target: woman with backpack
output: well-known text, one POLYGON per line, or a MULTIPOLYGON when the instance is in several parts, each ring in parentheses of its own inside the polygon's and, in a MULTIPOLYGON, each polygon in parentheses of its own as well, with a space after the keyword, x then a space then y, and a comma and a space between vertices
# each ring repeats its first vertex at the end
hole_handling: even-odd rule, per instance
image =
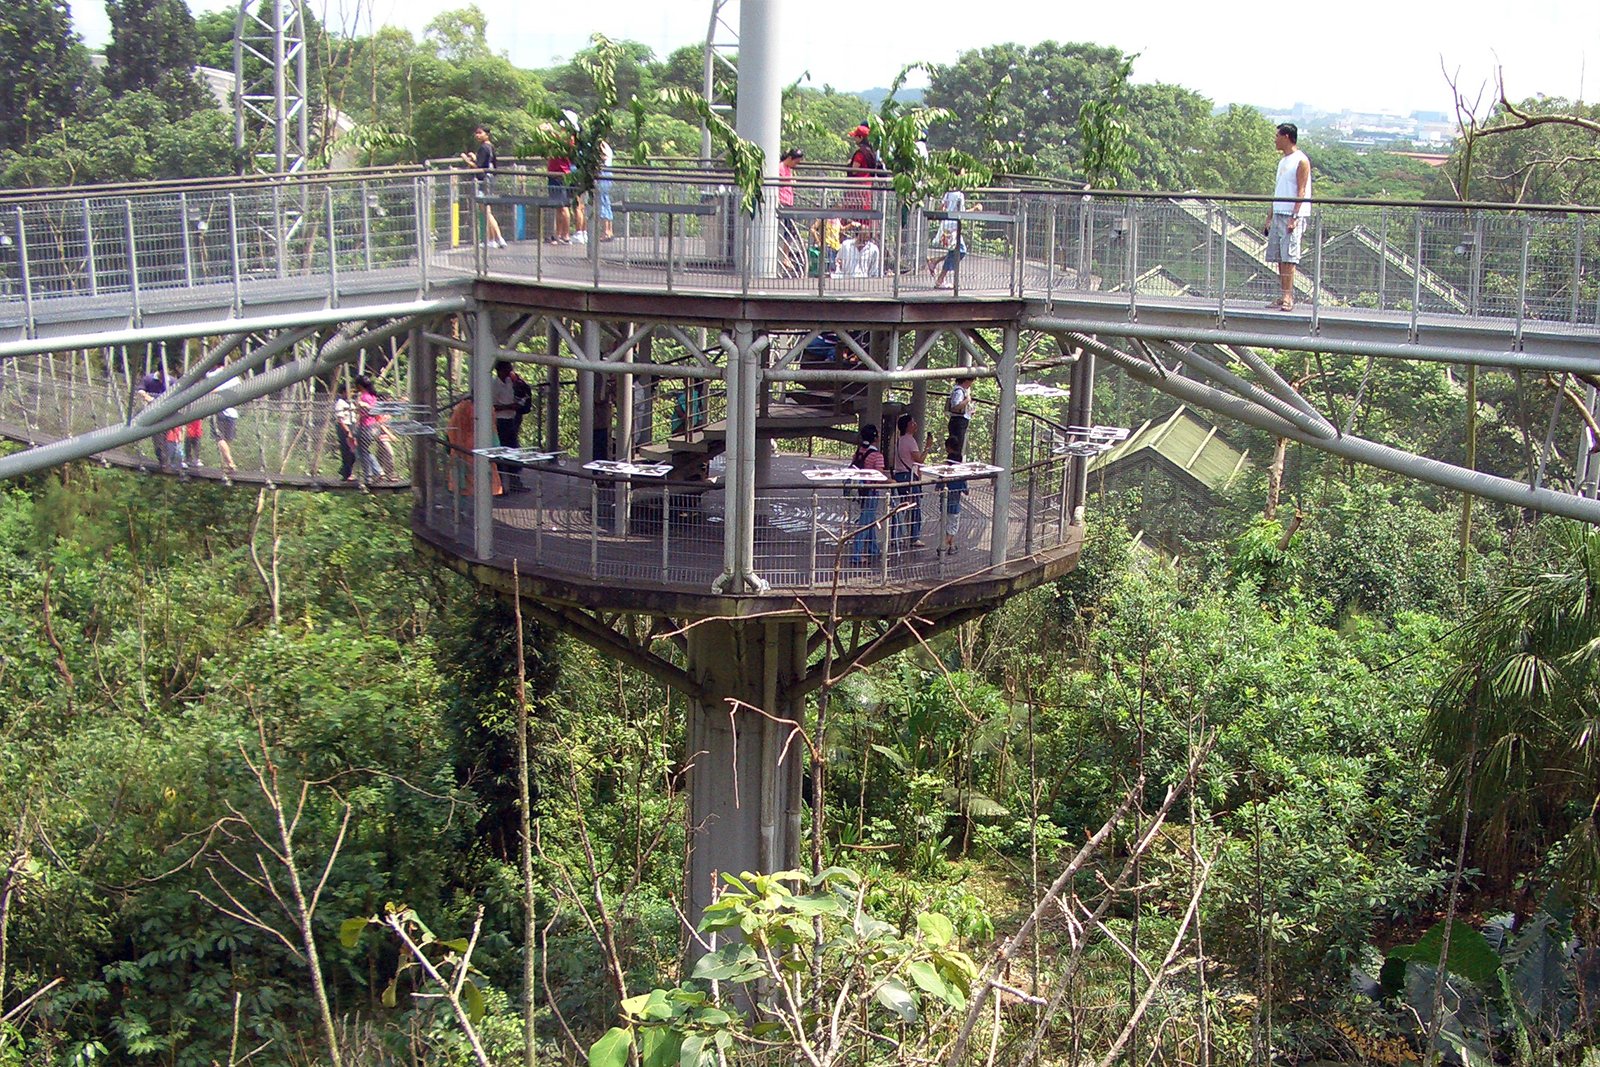
MULTIPOLYGON (((855 488, 858 506, 855 518, 856 531, 852 539, 851 565, 857 567, 875 564, 880 557, 877 528, 879 519, 879 507, 882 495, 879 489, 865 485, 855 488)), ((860 439, 851 462, 852 467, 865 470, 882 472, 885 468, 884 456, 877 446, 878 426, 868 423, 860 428, 860 439)))

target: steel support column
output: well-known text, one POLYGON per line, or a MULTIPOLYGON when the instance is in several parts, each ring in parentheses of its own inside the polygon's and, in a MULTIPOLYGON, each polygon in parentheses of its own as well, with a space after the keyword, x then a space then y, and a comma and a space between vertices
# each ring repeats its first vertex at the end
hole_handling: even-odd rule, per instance
MULTIPOLYGON (((475 314, 474 342, 470 371, 471 394, 473 403, 474 447, 480 449, 495 443, 491 382, 492 368, 498 347, 494 338, 492 312, 482 307, 475 314)), ((474 554, 479 560, 489 560, 493 554, 493 493, 494 473, 492 464, 485 456, 475 454, 471 459, 473 476, 474 554)))
POLYGON ((994 491, 995 495, 991 529, 991 564, 997 566, 1006 562, 1008 549, 1011 495, 1014 478, 1014 446, 1016 423, 1017 374, 1019 330, 1012 325, 1005 328, 996 378, 999 394, 995 416, 994 439, 994 464, 1002 469, 995 475, 994 491))

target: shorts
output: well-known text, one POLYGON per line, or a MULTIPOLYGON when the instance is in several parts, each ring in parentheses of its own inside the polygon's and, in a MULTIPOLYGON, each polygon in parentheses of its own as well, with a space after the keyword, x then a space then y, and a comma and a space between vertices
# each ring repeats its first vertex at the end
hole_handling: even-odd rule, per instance
POLYGON ((1284 264, 1299 264, 1301 257, 1301 237, 1307 221, 1303 216, 1293 230, 1289 230, 1287 225, 1290 218, 1289 214, 1273 213, 1268 231, 1266 251, 1264 257, 1266 262, 1284 264))
POLYGON ((568 185, 566 176, 559 174, 550 174, 547 179, 548 195, 552 207, 565 207, 571 200, 571 191, 568 185))
POLYGON ((220 441, 231 442, 235 439, 237 422, 237 417, 219 413, 213 416, 213 427, 215 437, 220 441))
POLYGON ((603 220, 611 220, 613 216, 613 210, 611 196, 612 181, 608 179, 602 179, 597 185, 597 210, 599 218, 603 220))

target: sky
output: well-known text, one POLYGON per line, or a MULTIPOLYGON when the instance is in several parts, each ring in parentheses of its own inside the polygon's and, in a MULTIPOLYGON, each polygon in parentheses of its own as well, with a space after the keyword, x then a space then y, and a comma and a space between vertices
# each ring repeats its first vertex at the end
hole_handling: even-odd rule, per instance
MULTIPOLYGON (((1443 69, 1451 71, 1470 101, 1501 66, 1512 99, 1546 95, 1600 99, 1600 4, 1593 0, 1525 0, 1511 7, 1482 0, 1349 0, 1341 4, 1248 0, 1218 6, 1187 0, 1066 4, 1040 0, 764 0, 783 6, 785 83, 810 75, 806 84, 854 91, 887 85, 902 66, 917 62, 949 63, 966 50, 1000 42, 1089 41, 1140 54, 1133 80, 1177 83, 1216 101, 1285 109, 1298 101, 1329 111, 1452 111, 1452 96, 1443 69)), ((704 42, 711 0, 601 0, 596 4, 476 0, 488 17, 491 44, 521 67, 545 67, 586 46, 590 32, 641 41, 663 56, 681 45, 704 42)), ((351 25, 359 3, 362 32, 373 22, 402 25, 417 34, 438 12, 465 5, 463 0, 309 0, 312 11, 331 25, 351 25)), ((100 0, 72 0, 76 25, 91 47, 103 45, 110 30, 100 0)), ((195 11, 233 8, 231 0, 188 0, 195 11)))

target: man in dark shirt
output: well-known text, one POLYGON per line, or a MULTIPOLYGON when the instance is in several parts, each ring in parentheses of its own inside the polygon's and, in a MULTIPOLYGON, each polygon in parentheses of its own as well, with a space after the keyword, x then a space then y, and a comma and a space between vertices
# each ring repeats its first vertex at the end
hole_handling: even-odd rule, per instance
MULTIPOLYGON (((490 194, 494 191, 493 174, 497 164, 497 156, 488 128, 480 124, 474 128, 474 137, 477 143, 475 152, 462 152, 462 159, 480 172, 475 177, 478 194, 482 196, 490 194)), ((486 237, 490 247, 506 247, 507 243, 503 238, 499 225, 491 209, 485 205, 483 209, 486 223, 486 237)))

